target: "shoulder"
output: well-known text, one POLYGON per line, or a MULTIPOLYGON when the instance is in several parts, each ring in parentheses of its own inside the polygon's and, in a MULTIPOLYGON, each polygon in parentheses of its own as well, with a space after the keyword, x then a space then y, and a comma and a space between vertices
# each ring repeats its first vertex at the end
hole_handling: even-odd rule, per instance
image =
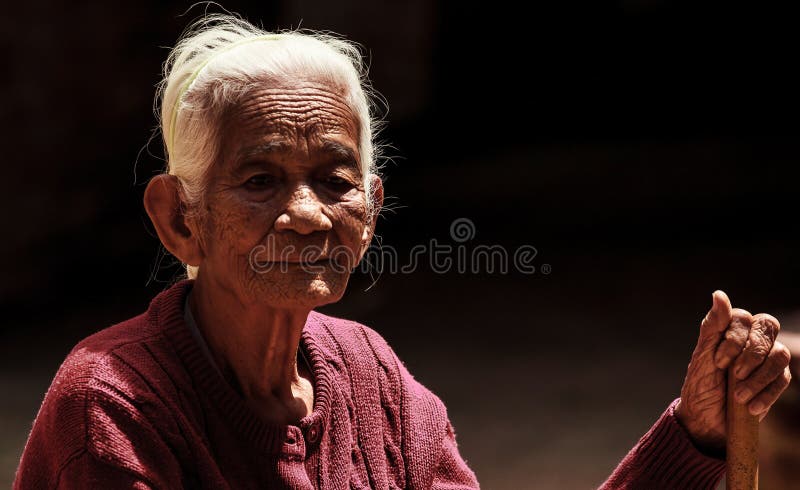
POLYGON ((148 314, 144 313, 103 329, 79 341, 69 353, 56 374, 53 384, 59 386, 67 386, 72 390, 90 392, 96 397, 110 397, 117 401, 128 398, 140 408, 146 408, 154 402, 148 397, 157 392, 162 394, 169 391, 168 380, 178 374, 177 357, 164 336, 163 331, 148 321, 148 314))
MULTIPOLYGON (((187 375, 173 341, 168 332, 170 318, 160 318, 158 312, 164 309, 164 302, 170 307, 175 306, 182 321, 181 300, 165 301, 164 297, 170 295, 175 296, 183 290, 173 286, 153 299, 149 308, 141 314, 102 329, 82 339, 70 351, 57 375, 77 378, 85 389, 96 389, 103 386, 113 386, 118 393, 135 397, 152 391, 162 397, 172 399, 178 395, 178 387, 185 385, 187 375)), ((147 406, 151 401, 140 400, 147 406)))
POLYGON ((128 344, 140 342, 158 334, 159 330, 148 321, 147 312, 104 328, 80 340, 73 348, 69 355, 77 354, 76 357, 95 357, 104 355, 128 344))
POLYGON ((108 433, 126 424, 139 427, 152 426, 151 421, 165 422, 167 411, 161 386, 165 377, 163 370, 165 346, 161 337, 148 323, 143 314, 94 333, 76 344, 59 367, 48 389, 34 424, 63 432, 60 442, 66 445, 88 449, 101 448, 112 434, 108 433))
MULTIPOLYGON (((178 438, 172 436, 177 431, 171 413, 153 388, 153 375, 148 373, 148 359, 141 354, 142 349, 156 349, 145 345, 156 338, 144 328, 143 318, 139 316, 95 333, 77 343, 58 368, 36 416, 21 458, 16 480, 19 487, 54 487, 68 466, 90 461, 127 471, 135 475, 146 475, 149 469, 167 463, 169 454, 162 440, 178 438)), ((79 464, 80 472, 86 467, 79 464)))
POLYGON ((149 330, 144 315, 138 316, 103 329, 88 336, 77 343, 69 352, 57 371, 46 396, 46 401, 63 398, 71 398, 72 393, 84 395, 90 391, 101 390, 103 385, 112 385, 118 388, 125 384, 136 383, 138 377, 136 369, 125 360, 125 352, 154 336, 149 330))

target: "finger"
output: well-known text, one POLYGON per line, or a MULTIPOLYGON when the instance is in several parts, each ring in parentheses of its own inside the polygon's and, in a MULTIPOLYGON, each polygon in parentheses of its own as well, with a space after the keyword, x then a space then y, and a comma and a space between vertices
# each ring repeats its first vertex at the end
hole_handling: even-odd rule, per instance
POLYGON ((734 394, 736 401, 743 404, 749 402, 756 396, 787 371, 790 359, 789 349, 780 342, 776 342, 767 357, 766 361, 753 372, 747 379, 737 382, 735 387, 734 394))
POLYGON ((753 415, 757 415, 764 414, 777 400, 790 383, 792 378, 789 368, 787 367, 780 376, 771 383, 755 397, 748 405, 748 411, 753 415))
POLYGON ((732 318, 728 327, 725 331, 723 340, 717 347, 714 359, 715 365, 720 369, 726 369, 734 359, 736 359, 745 347, 751 327, 752 317, 746 310, 736 308, 732 310, 731 314, 732 318))
POLYGON ((701 336, 702 338, 718 335, 722 333, 731 321, 732 310, 730 301, 725 292, 717 290, 712 293, 712 306, 711 308, 701 323, 701 336))
MULTIPOLYGON (((734 363, 734 374, 736 378, 742 380, 748 377, 754 370, 760 366, 771 352, 780 327, 779 321, 772 316, 767 314, 758 314, 753 317, 752 325, 749 332, 747 342, 742 352, 736 359, 734 363)), ((788 349, 784 348, 788 354, 788 349)))
POLYGON ((786 345, 792 355, 792 358, 790 362, 790 367, 793 378, 796 380, 800 377, 800 333, 786 331, 782 329, 777 338, 777 340, 786 345))

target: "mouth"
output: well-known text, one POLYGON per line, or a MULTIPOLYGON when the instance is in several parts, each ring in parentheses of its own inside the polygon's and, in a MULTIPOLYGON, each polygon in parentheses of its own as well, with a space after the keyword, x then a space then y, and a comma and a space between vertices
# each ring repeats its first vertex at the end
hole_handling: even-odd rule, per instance
POLYGON ((305 260, 301 259, 274 260, 274 261, 268 260, 264 261, 260 260, 257 262, 260 264, 288 265, 328 265, 333 263, 331 259, 327 257, 323 257, 312 260, 308 259, 305 260))

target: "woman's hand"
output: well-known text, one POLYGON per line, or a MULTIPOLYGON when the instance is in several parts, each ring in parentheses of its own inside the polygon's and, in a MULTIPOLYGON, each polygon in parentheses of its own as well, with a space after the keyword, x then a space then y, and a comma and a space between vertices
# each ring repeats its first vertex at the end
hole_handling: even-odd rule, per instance
POLYGON ((743 309, 733 309, 727 295, 721 291, 714 291, 711 309, 701 323, 699 339, 692 356, 681 392, 681 399, 675 410, 675 415, 698 447, 712 451, 724 450, 726 442, 726 371, 732 365, 737 380, 733 394, 740 403, 746 403, 751 414, 764 418, 772 405, 789 384, 791 377, 789 368, 790 356, 788 348, 775 340, 780 328, 779 320, 768 314, 752 315, 743 309))

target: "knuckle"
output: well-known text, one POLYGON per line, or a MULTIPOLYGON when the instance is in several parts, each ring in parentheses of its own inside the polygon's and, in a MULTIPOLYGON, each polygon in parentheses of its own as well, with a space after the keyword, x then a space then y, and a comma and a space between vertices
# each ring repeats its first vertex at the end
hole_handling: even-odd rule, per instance
POLYGON ((777 336, 778 332, 774 325, 770 322, 762 320, 754 324, 752 331, 759 338, 764 341, 773 342, 777 336))
POLYGON ((780 343, 776 343, 772 351, 771 356, 775 361, 779 365, 783 368, 789 365, 791 358, 791 354, 788 348, 784 345, 780 343))
POLYGON ((752 346, 757 349, 762 349, 766 348, 768 353, 772 349, 774 342, 774 338, 770 336, 770 333, 762 329, 757 329, 755 328, 750 331, 749 339, 752 346))
POLYGON ((729 328, 725 333, 725 339, 738 345, 743 345, 747 338, 746 333, 743 329, 737 328, 729 328))
POLYGON ((775 318, 771 316, 769 322, 772 327, 775 337, 780 332, 781 328, 780 322, 775 318))
POLYGON ((769 314, 765 313, 761 313, 754 316, 754 321, 762 324, 767 329, 773 332, 777 335, 780 330, 780 323, 777 318, 769 314))
POLYGON ((739 308, 733 308, 732 311, 732 317, 733 321, 738 321, 743 323, 748 324, 752 321, 752 315, 746 310, 739 308))

